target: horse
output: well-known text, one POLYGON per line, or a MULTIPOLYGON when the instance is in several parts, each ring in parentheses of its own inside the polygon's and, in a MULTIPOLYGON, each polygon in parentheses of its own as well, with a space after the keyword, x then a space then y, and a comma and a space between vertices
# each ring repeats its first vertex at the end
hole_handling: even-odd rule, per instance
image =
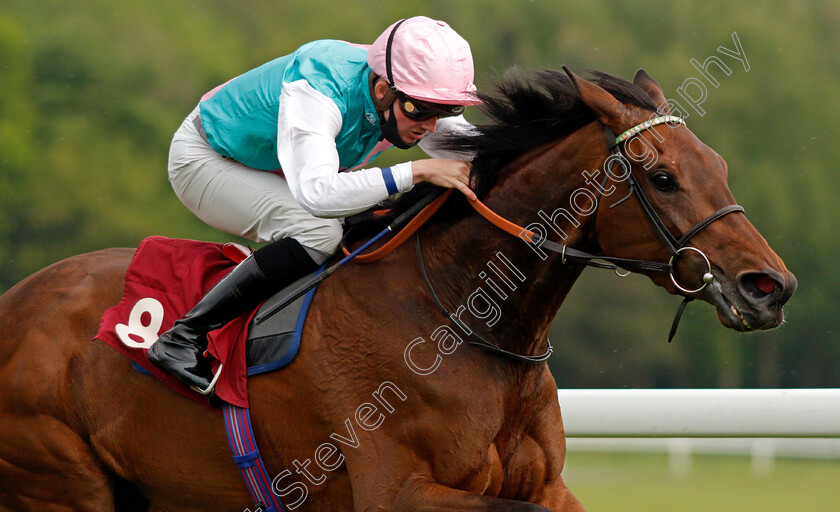
MULTIPOLYGON (((584 509, 564 482, 565 437, 555 382, 546 364, 549 325, 588 262, 641 272, 669 293, 712 303, 723 326, 744 332, 774 328, 783 322, 783 306, 796 289, 796 279, 736 205, 728 187, 726 162, 672 115, 664 96, 657 82, 640 69, 632 83, 597 71, 586 77, 550 71, 502 79, 495 94, 481 95, 489 122, 451 142, 474 153, 471 184, 487 207, 516 228, 506 232, 473 211, 464 197, 454 197, 407 243, 373 265, 349 265, 319 286, 311 306, 298 356, 286 369, 250 378, 249 393, 254 432, 275 491, 289 509, 320 510, 580 511, 584 509), (654 119, 660 120, 616 145, 614 136, 654 119)), ((158 380, 133 372, 127 359, 94 338, 102 312, 119 301, 133 249, 108 249, 63 260, 25 279, 0 297, 0 511, 241 511, 251 502, 229 452, 223 423, 216 412, 166 390, 158 380)))

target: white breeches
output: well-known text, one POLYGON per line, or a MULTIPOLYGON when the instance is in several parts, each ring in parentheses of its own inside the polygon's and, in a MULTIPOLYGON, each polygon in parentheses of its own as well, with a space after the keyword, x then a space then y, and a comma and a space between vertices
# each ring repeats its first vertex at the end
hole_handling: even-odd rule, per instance
POLYGON ((195 214, 207 224, 217 229, 261 243, 292 237, 306 248, 330 255, 336 252, 342 233, 340 220, 315 217, 302 208, 293 197, 285 179, 277 173, 250 168, 217 153, 200 135, 193 122, 199 111, 197 106, 176 132, 172 140, 168 165, 169 179, 178 197, 195 214))

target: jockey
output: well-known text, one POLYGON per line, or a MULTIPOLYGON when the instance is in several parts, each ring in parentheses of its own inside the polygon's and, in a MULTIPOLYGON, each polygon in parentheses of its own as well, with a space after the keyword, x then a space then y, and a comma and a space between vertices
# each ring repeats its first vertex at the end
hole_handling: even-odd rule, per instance
POLYGON ((456 154, 435 147, 442 134, 471 127, 461 114, 466 106, 480 103, 475 94, 473 62, 469 44, 445 23, 421 16, 394 22, 370 47, 332 40, 315 41, 233 79, 206 94, 174 135, 169 156, 169 178, 178 197, 194 214, 213 227, 260 243, 268 242, 231 271, 148 349, 148 358, 186 383, 206 391, 212 378, 209 361, 202 356, 207 347, 206 333, 222 326, 316 268, 336 252, 344 229, 338 219, 365 210, 421 181, 461 190, 470 198, 476 197, 468 185, 470 165, 456 154), (432 158, 406 162, 387 168, 372 167, 367 164, 391 144, 405 150, 417 144, 432 158))

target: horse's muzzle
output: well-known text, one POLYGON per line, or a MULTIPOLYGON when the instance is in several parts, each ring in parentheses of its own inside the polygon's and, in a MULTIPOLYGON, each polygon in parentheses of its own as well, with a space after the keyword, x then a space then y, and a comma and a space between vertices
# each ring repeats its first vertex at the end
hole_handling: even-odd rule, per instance
POLYGON ((779 326, 784 322, 783 306, 791 298, 797 287, 797 280, 792 273, 786 271, 784 275, 774 270, 742 272, 733 282, 715 268, 715 283, 707 287, 705 295, 709 302, 715 305, 720 320, 723 325, 739 331, 768 330, 779 326))

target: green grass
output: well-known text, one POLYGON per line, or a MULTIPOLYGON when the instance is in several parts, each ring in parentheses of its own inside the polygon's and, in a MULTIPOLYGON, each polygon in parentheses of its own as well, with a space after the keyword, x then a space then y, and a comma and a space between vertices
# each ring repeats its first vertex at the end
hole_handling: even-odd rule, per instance
POLYGON ((744 512, 748 511, 769 512, 835 512, 840 510, 840 460, 813 460, 777 458, 772 472, 766 476, 754 476, 750 470, 749 457, 727 456, 693 455, 691 472, 685 477, 669 475, 668 459, 666 454, 629 453, 569 452, 563 476, 567 484, 589 512, 744 512))

